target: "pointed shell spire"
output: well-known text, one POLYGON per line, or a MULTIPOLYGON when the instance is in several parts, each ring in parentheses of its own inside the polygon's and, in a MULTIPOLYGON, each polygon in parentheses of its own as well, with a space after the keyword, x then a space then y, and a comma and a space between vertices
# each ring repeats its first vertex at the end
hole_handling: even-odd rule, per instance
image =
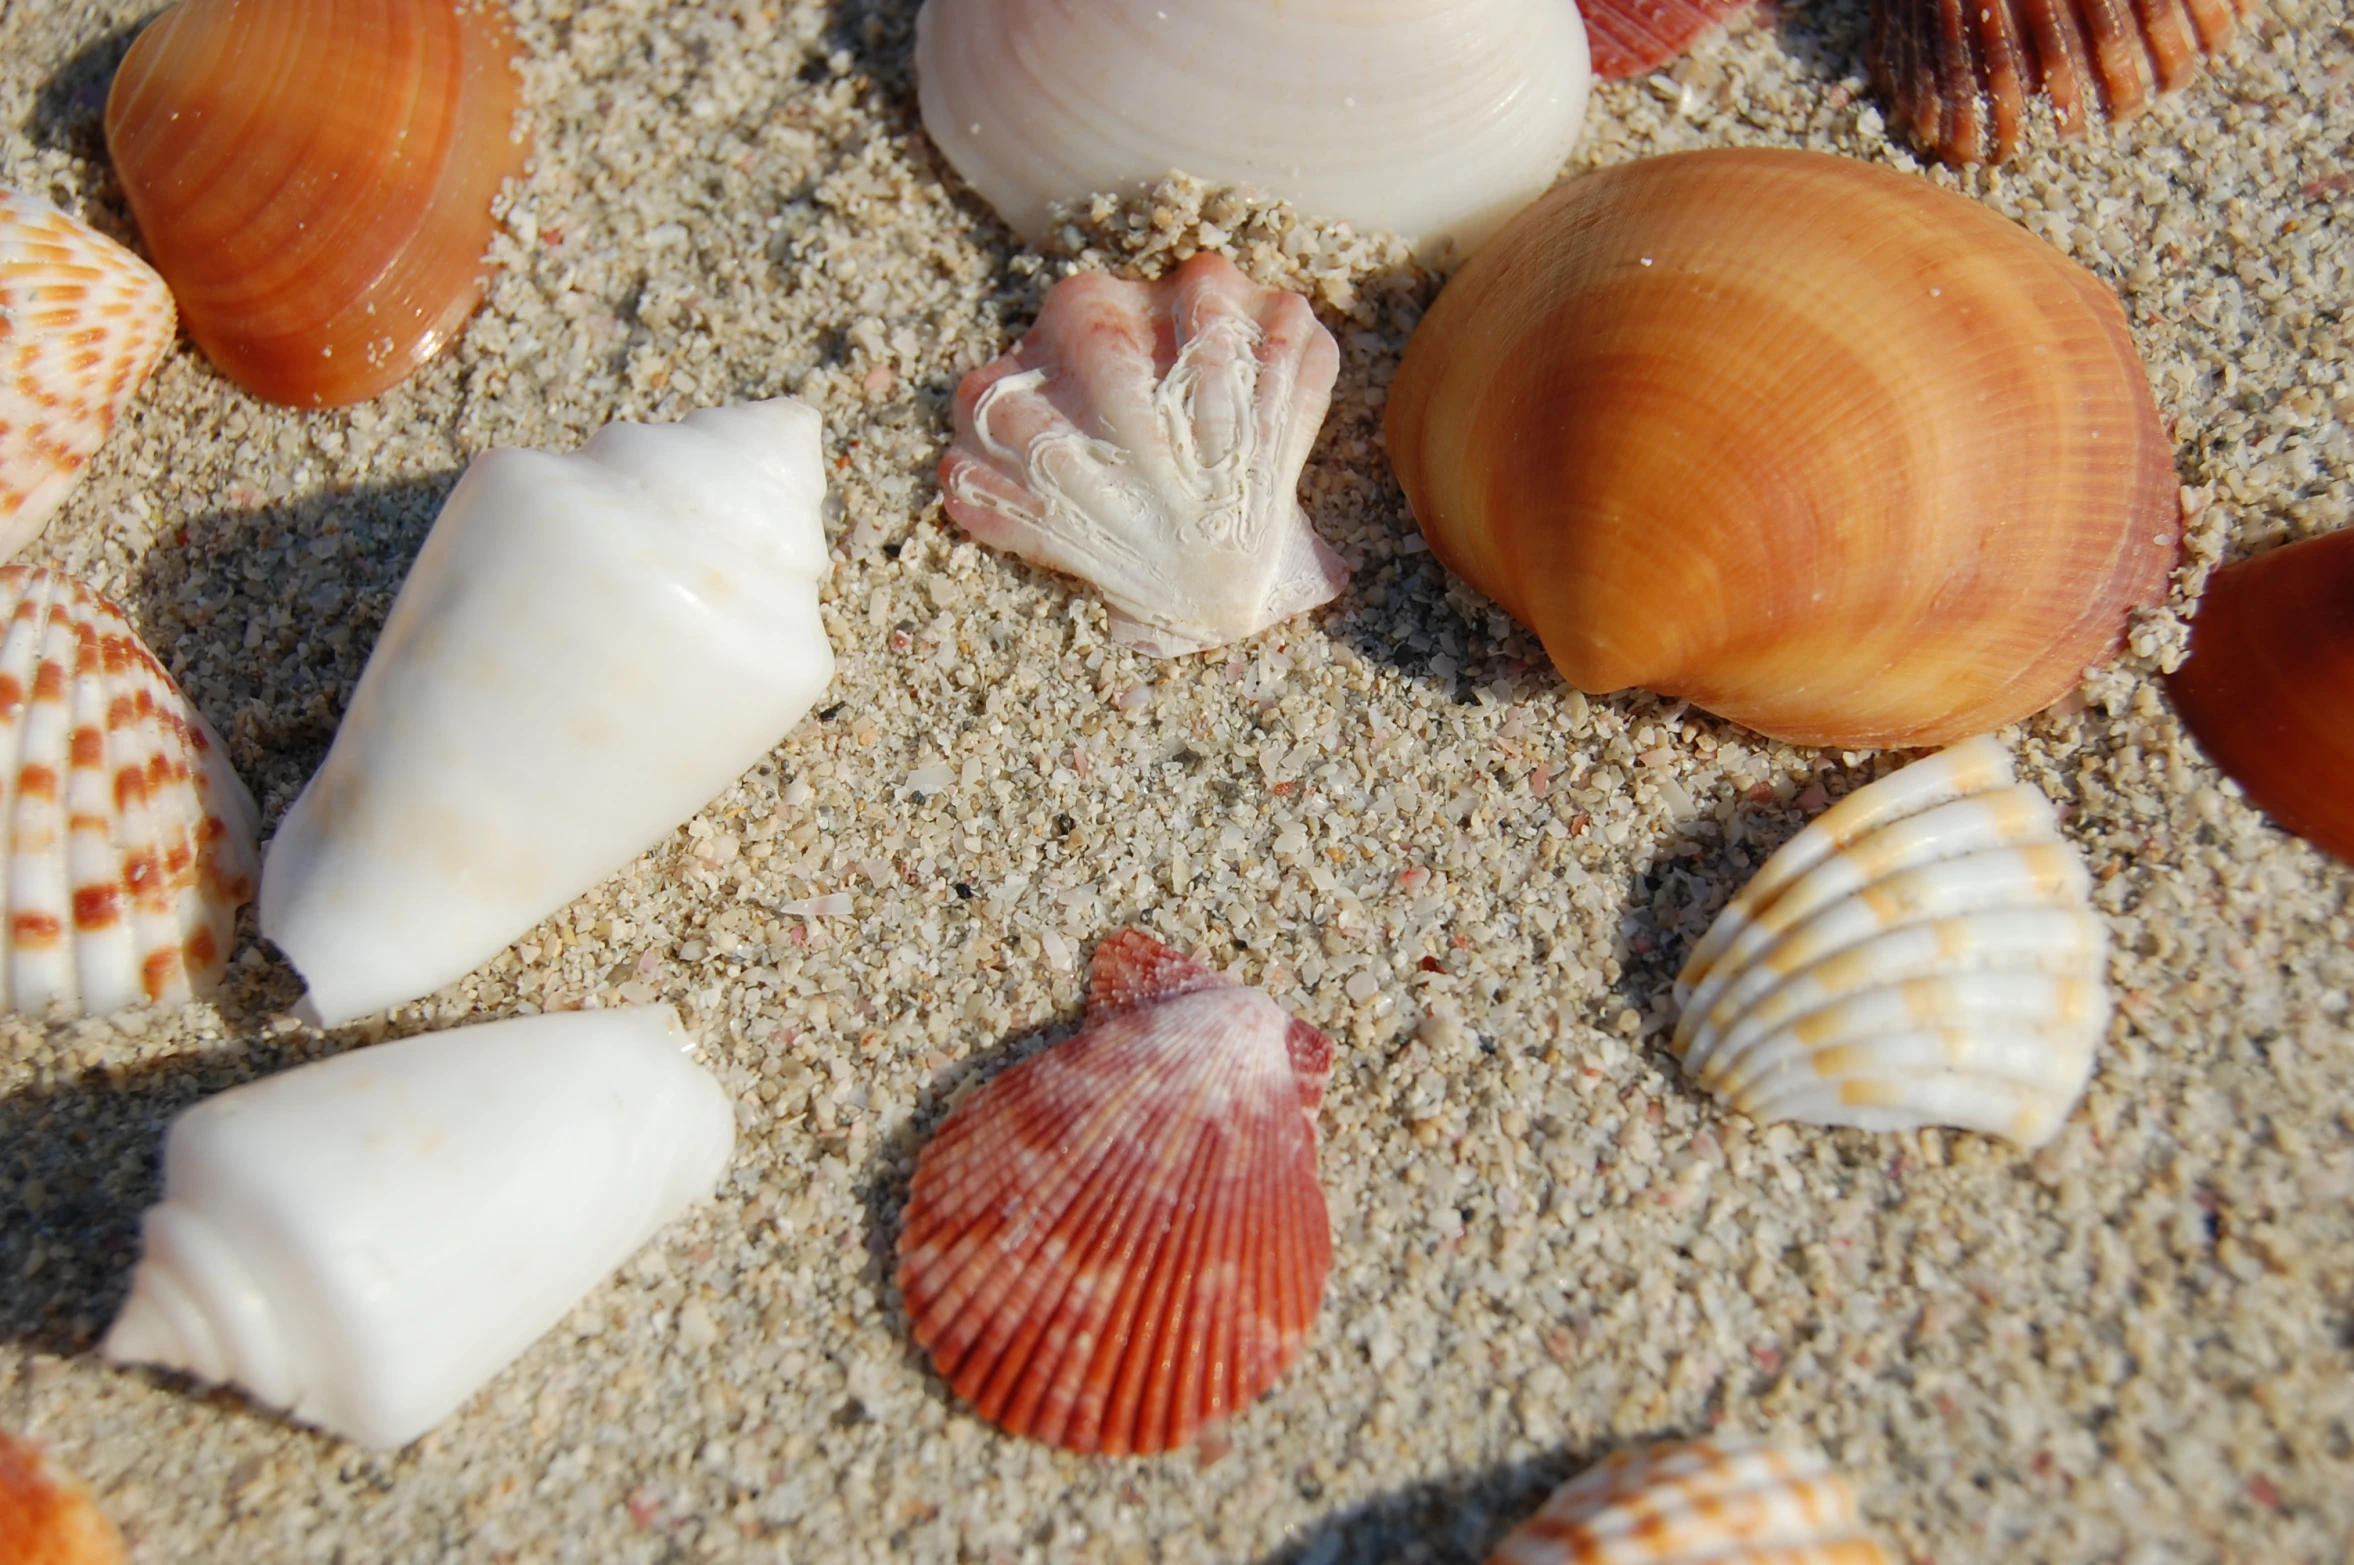
POLYGON ((1267 1389, 1297 1355, 1318 1310, 1331 1257, 1329 1222, 1316 1173, 1314 1119, 1332 1057, 1329 1039, 1252 990, 1132 929, 1098 947, 1087 1024, 1079 1035, 1004 1072, 958 1107, 920 1157, 901 1236, 898 1280, 915 1333, 950 1386, 1007 1431, 1084 1453, 1149 1454, 1187 1444, 1203 1424, 1233 1414, 1267 1389))
POLYGON ((75 485, 122 411, 173 341, 175 305, 161 277, 130 251, 61 211, 17 192, 0 189, 0 561, 30 544, 75 485))
POLYGON ((1989 736, 1950 749, 1852 793, 1781 849, 1717 919, 1678 977, 1675 1051, 1688 1072, 1748 1116, 1885 1130, 1940 1124, 1979 1129, 2034 1147, 2056 1135, 2091 1074, 2094 1048, 2107 1026, 2106 928, 2089 904, 2089 877, 2040 792, 2014 781, 2008 753, 1989 736))
POLYGON ((1114 640, 1164 658, 1223 645, 1328 601, 1347 583, 1347 569, 1313 529, 1296 498, 1300 476, 1328 407, 1338 364, 1338 348, 1299 295, 1256 285, 1223 256, 1204 251, 1158 282, 1132 283, 1090 273, 1054 286, 1037 321, 1017 348, 966 377, 955 400, 955 440, 940 469, 943 498, 952 519, 978 539, 1092 583, 1108 602, 1114 640))

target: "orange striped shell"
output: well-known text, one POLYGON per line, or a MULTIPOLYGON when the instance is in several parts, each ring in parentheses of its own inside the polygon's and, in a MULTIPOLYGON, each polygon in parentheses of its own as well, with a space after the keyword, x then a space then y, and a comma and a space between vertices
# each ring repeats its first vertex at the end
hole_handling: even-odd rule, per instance
POLYGON ((0 561, 12 556, 34 539, 77 482, 119 415, 173 340, 174 306, 162 278, 126 249, 70 216, 28 196, 0 188, 0 561))
POLYGON ((917 1336, 950 1386, 1006 1431, 1084 1453, 1149 1454, 1175 1448, 1264 1392, 1297 1355, 1318 1310, 1332 1255, 1328 1216, 1316 1174, 1314 1120, 1331 1057, 1330 1040, 1251 990, 1137 931, 1115 933, 1097 949, 1087 1027, 1077 1036, 1008 1070, 960 1105, 921 1156, 899 1245, 899 1284, 917 1336))
POLYGON ((1555 1491, 1538 1513, 1505 1539, 1490 1557, 1489 1565, 1887 1565, 1888 1555, 1863 1528, 1852 1485, 1811 1447, 1775 1445, 1749 1437, 1725 1436, 1618 1452, 1555 1491))
POLYGON ((97 1508, 87 1488, 71 1474, 49 1461, 39 1447, 0 1430, 0 1560, 10 1565, 123 1565, 127 1558, 121 1536, 111 1521, 97 1508))
POLYGON ((46 569, 0 567, 0 821, 6 828, 6 943, 0 962, 0 1008, 33 1013, 55 1004, 96 1016, 141 1003, 181 1003, 206 993, 222 972, 232 945, 236 910, 254 892, 258 871, 255 810, 216 738, 115 605, 73 579, 46 569))

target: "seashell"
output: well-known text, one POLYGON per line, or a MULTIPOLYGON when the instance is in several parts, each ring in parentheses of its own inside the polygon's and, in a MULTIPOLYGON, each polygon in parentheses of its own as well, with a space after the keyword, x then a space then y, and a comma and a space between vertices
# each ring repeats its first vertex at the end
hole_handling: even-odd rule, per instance
POLYGON ((1585 33, 1571 0, 1235 0, 928 0, 917 17, 916 65, 923 125, 952 166, 1020 235, 1036 244, 1052 231, 1051 205, 1105 191, 1136 191, 1172 171, 1264 188, 1309 213, 1435 245, 1451 239, 1466 252, 1556 179, 1583 123, 1589 73, 1585 33))
POLYGON ((173 340, 173 301, 161 278, 129 251, 63 212, 19 193, 0 188, 0 561, 13 556, 33 540, 76 483, 120 414, 173 340))
POLYGON ((2036 1147, 2057 1133, 2090 1076, 2094 1047, 2106 1029, 2105 927, 2089 905, 2089 876, 2041 793, 2014 780, 2008 753, 1990 736, 1942 752, 1852 793, 1785 845, 1720 915, 1687 962, 1675 986, 1681 1013, 1672 1046, 1688 1072, 1747 1116, 1886 1130, 1958 1124, 2036 1147))
POLYGON ((1203 251, 1159 282, 1134 283, 1086 273, 1055 284, 1035 325, 1015 349, 964 378, 954 404, 955 438, 939 472, 949 516, 977 539, 1093 583, 1108 601, 1112 639, 1156 656, 1172 657, 1225 644, 1331 600, 1349 579, 1345 565, 1314 531, 1296 498, 1300 475, 1324 418, 1338 367, 1338 347, 1300 296, 1253 283, 1223 256, 1203 251))
POLYGON ((1875 0, 1868 57, 1876 83, 1891 99, 1893 121, 1918 144, 1949 162, 2002 161, 2018 148, 2027 95, 2041 90, 2050 100, 2063 137, 2078 137, 2093 119, 2131 120, 2159 93, 2181 87, 2195 76, 2202 58, 2227 48, 2251 0, 2146 0, 2126 6, 2095 0, 2012 0, 1971 9, 1961 0, 1875 0))
POLYGON ((127 199, 158 269, 170 283, 191 337, 227 376, 255 395, 292 406, 326 407, 366 400, 402 381, 444 346, 484 294, 494 227, 490 204, 505 179, 521 174, 529 146, 519 124, 514 38, 502 12, 486 0, 183 0, 143 30, 117 73, 105 111, 106 140, 127 199))
POLYGON ((818 414, 791 398, 696 412, 670 426, 607 425, 574 455, 495 449, 474 460, 445 504, 391 610, 326 759, 278 827, 262 873, 261 926, 307 980, 309 1010, 328 1026, 425 994, 459 978, 700 809, 786 734, 826 687, 834 662, 819 615, 816 586, 831 568, 819 513, 825 490, 818 414))
POLYGON ((1617 1452, 1555 1491, 1535 1516, 1506 1538, 1489 1558, 1488 1565, 1886 1565, 1890 1557, 1862 1526, 1855 1490, 1818 1450, 1736 1435, 1617 1452))
POLYGON ((0 1008, 34 1014, 52 1006, 99 1016, 144 1003, 181 1004, 211 991, 234 945, 235 910, 253 895, 256 874, 255 809, 213 732, 113 604, 76 580, 44 569, 10 565, 0 571, 0 816, 8 823, 9 853, 4 884, 8 939, 0 970, 0 1008))
POLYGON ((519 1017, 360 1049, 238 1087, 183 1112, 165 1138, 163 1200, 143 1216, 144 1253, 102 1351, 115 1364, 152 1364, 239 1386, 259 1401, 368 1447, 404 1446, 454 1411, 679 1212, 711 1191, 732 1157, 735 1112, 718 1083, 684 1054, 690 1040, 666 1006, 519 1017))
POLYGON ((959 1105, 920 1157, 899 1243, 898 1282, 917 1338, 954 1391, 1007 1431, 1075 1451, 1143 1455, 1175 1448, 1263 1393, 1296 1356, 1318 1310, 1331 1258, 1329 1223, 1316 1171, 1314 1122, 1332 1057, 1330 1040, 1251 990, 1133 929, 1110 936, 1097 949, 1086 1027, 1075 1037, 1006 1071, 959 1105))
POLYGON ((1756 0, 1583 0, 1580 6, 1592 55, 1593 77, 1611 82, 1641 75, 1685 53, 1706 32, 1753 5, 1756 0))
POLYGON ((0 1560, 12 1565, 126 1565, 128 1558, 120 1532, 99 1509, 84 1483, 48 1459, 40 1447, 0 1430, 0 1560))
POLYGON ((2176 551, 2177 495, 2171 451, 2119 305, 2096 279, 2007 220, 1922 180, 1822 154, 1742 148, 1649 158, 1565 182, 1458 273, 1416 331, 1387 399, 1386 444, 1414 513, 1440 560, 1536 631, 1570 683, 1594 692, 1644 685, 1791 742, 1857 747, 1942 744, 2025 717, 2062 695, 2119 643, 2131 607, 2156 601, 2176 551))
POLYGON ((2354 529, 2290 544, 2220 570, 2208 581, 2192 622, 2188 657, 2167 682, 2175 708, 2202 751, 2277 823, 2348 863, 2354 863, 2354 793, 2345 780, 2354 773, 2354 529))

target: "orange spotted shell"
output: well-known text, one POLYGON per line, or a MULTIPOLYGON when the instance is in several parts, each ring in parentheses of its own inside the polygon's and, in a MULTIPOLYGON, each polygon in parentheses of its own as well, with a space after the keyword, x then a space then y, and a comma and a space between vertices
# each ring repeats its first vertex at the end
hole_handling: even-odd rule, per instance
POLYGON ((78 1479, 49 1460, 39 1447, 0 1429, 0 1560, 10 1565, 124 1565, 128 1558, 119 1530, 96 1506, 88 1490, 78 1479))
POLYGON ((296 406, 332 406, 365 400, 400 382, 444 346, 483 295, 494 224, 490 206, 504 179, 521 173, 528 145, 517 123, 518 84, 510 26, 491 0, 184 0, 141 33, 115 78, 105 113, 108 146, 147 247, 176 295, 189 334, 224 373, 257 396, 296 406))
POLYGON ((74 579, 46 569, 0 567, 0 818, 7 826, 5 950, 0 953, 0 1009, 34 1013, 53 1005, 97 1016, 142 1003, 181 1003, 207 992, 223 971, 233 940, 236 908, 251 897, 258 878, 255 810, 216 738, 116 606, 74 579))

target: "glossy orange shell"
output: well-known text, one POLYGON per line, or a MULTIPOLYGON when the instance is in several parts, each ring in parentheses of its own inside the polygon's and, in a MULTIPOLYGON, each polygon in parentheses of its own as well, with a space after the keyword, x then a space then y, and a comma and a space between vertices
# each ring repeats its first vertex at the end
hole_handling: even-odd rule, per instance
POLYGON ((1594 693, 1642 685, 1793 742, 1861 747, 1943 745, 2030 715, 2068 691, 2118 644, 2131 606, 2156 601, 2179 545, 2173 456, 2119 306, 2098 280, 1997 214, 1918 179, 1823 154, 1729 149, 1646 159, 1566 182, 1521 215, 1450 282, 1417 332, 1389 394, 1385 431, 1392 461, 1423 532, 1442 561, 1535 630, 1569 681, 1594 693))
POLYGON ((444 346, 484 294, 494 225, 490 205, 504 179, 520 173, 529 147, 518 125, 514 38, 500 10, 472 0, 184 0, 141 33, 116 77, 106 109, 107 142, 146 245, 177 299, 189 334, 224 373, 257 396, 296 406, 335 406, 368 399, 399 383, 444 346))
POLYGON ((2177 711, 2203 752, 2278 824, 2354 865, 2354 624, 2354 529, 2304 541, 2235 564, 2213 575, 2196 609, 2188 658, 2167 683, 2177 711))

